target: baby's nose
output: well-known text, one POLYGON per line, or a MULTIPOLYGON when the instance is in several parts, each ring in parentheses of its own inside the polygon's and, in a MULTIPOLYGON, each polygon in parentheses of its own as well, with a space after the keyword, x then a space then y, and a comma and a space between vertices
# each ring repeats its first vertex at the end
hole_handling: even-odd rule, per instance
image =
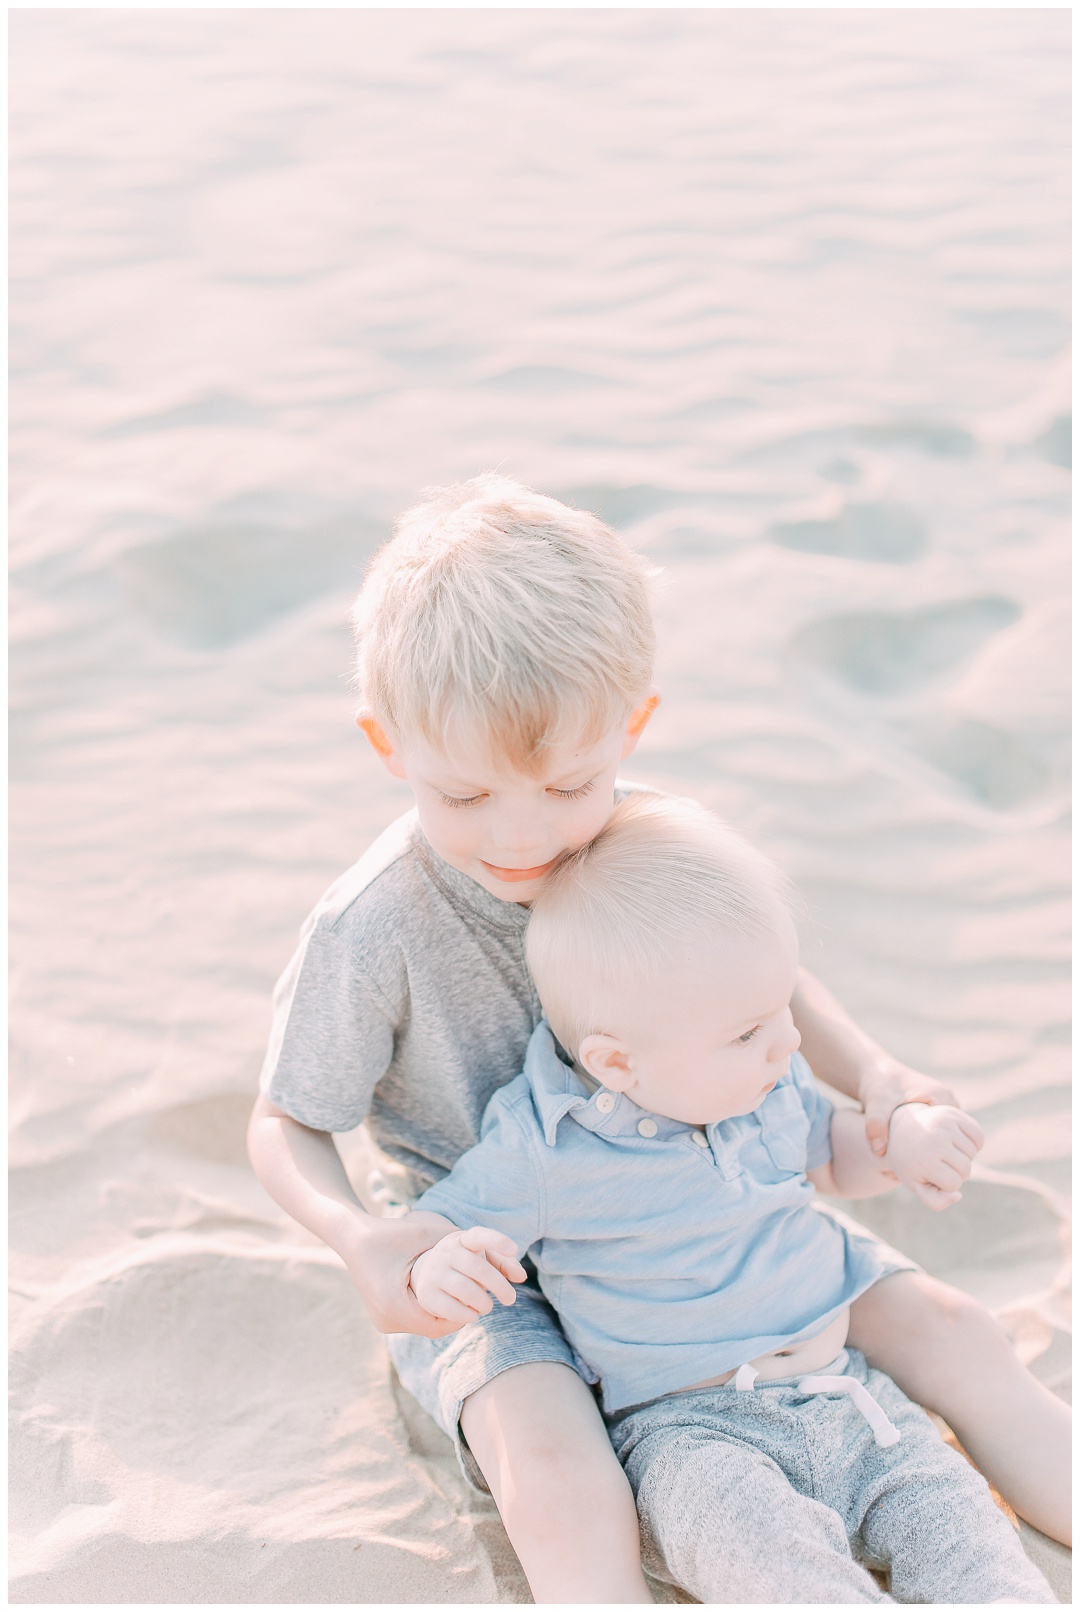
POLYGON ((792 1023, 777 1039, 770 1051, 770 1060, 780 1062, 790 1057, 801 1046, 801 1034, 792 1023))

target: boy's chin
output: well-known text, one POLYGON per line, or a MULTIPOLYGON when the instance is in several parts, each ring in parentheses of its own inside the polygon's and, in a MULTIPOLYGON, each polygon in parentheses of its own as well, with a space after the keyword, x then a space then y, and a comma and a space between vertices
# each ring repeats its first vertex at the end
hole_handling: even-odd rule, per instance
POLYGON ((477 880, 488 893, 508 904, 529 905, 538 893, 538 885, 502 887, 489 879, 479 879, 477 880))

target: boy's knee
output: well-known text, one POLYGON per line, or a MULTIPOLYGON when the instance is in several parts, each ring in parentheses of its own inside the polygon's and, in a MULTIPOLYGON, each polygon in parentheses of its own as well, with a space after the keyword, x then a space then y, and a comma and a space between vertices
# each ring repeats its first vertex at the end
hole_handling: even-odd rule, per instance
POLYGON ((510 1513, 548 1531, 597 1527, 597 1518, 605 1525, 617 1529, 631 1519, 636 1535, 637 1517, 633 1496, 626 1477, 613 1451, 569 1449, 563 1440, 539 1434, 515 1446, 512 1463, 499 1462, 497 1472, 484 1472, 504 1518, 510 1513))
POLYGON ((571 1505, 589 1508, 597 1504, 617 1503, 623 1499, 632 1507, 633 1501, 627 1479, 612 1450, 608 1456, 601 1451, 584 1451, 568 1448, 558 1440, 539 1438, 516 1452, 514 1482, 520 1488, 526 1488, 538 1499, 564 1509, 571 1505))

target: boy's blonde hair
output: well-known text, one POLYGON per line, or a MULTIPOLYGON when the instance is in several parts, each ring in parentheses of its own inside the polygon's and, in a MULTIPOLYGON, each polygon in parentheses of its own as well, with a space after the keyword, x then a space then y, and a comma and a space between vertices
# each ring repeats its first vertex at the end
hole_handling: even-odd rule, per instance
POLYGON ((589 1033, 618 1033, 617 1015, 629 989, 652 990, 675 954, 685 955, 687 945, 726 933, 756 938, 774 932, 792 910, 793 892, 782 870, 707 811, 691 801, 636 791, 618 804, 599 836, 552 869, 532 907, 526 935, 527 958, 546 1014, 561 1043, 573 1056, 589 1033))
POLYGON ((353 613, 358 646, 358 682, 372 715, 399 738, 415 735, 444 746, 449 733, 481 736, 490 749, 523 771, 539 771, 545 749, 563 740, 593 742, 629 716, 650 685, 655 645, 645 562, 597 517, 536 493, 510 479, 490 473, 455 487, 428 490, 397 522, 394 535, 372 560, 353 613))

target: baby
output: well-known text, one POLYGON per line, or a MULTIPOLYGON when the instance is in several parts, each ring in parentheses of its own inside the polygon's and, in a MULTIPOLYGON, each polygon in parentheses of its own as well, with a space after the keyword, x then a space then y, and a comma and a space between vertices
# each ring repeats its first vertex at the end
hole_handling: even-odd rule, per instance
POLYGON ((648 1566, 706 1602, 1055 1602, 980 1475, 941 1441, 927 1415, 846 1343, 849 1305, 897 1264, 881 1244, 815 1203, 815 1191, 862 1199, 904 1181, 945 1204, 956 1200, 982 1138, 977 1124, 954 1107, 907 1104, 894 1112, 884 1159, 870 1151, 862 1114, 832 1108, 816 1089, 789 1011, 799 960, 787 889, 777 869, 697 806, 671 798, 635 795, 620 803, 597 838, 553 870, 532 906, 526 952, 548 1020, 534 1031, 522 1074, 492 1097, 479 1142, 416 1206, 447 1218, 448 1234, 412 1264, 411 1289, 428 1314, 461 1326, 513 1299, 527 1251, 588 1381, 597 1383, 611 1438, 637 1496, 648 1566), (891 1597, 881 1591, 867 1566, 889 1570, 891 1597))

